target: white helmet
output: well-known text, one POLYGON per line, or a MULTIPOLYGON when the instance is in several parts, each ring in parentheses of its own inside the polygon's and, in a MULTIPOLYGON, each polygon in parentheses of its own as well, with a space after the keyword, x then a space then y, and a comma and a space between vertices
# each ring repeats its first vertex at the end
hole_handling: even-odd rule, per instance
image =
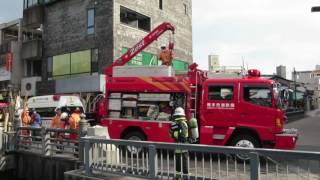
POLYGON ((62 119, 67 119, 68 118, 68 114, 65 112, 63 112, 60 117, 62 119))
POLYGON ((179 107, 175 109, 173 116, 185 116, 185 112, 183 108, 179 107))

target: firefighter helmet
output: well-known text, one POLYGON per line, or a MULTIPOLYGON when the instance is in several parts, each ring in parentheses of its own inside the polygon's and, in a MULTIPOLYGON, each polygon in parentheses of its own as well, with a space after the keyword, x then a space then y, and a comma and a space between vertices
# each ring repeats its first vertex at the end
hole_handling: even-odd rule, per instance
POLYGON ((185 116, 185 112, 183 108, 179 107, 177 108, 176 108, 173 115, 176 116, 185 116))
POLYGON ((68 114, 65 112, 63 112, 60 117, 62 119, 67 119, 68 118, 68 114))

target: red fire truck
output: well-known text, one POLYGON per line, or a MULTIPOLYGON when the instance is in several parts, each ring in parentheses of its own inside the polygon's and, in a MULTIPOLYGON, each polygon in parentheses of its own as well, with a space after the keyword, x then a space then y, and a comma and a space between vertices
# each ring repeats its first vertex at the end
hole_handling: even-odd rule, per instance
MULTIPOLYGON (((249 70, 248 75, 242 78, 224 79, 220 79, 208 78, 207 73, 197 68, 197 64, 190 64, 187 75, 171 76, 146 76, 112 77, 112 71, 115 66, 122 66, 129 61, 151 43, 168 30, 174 34, 175 28, 169 23, 163 23, 155 29, 126 53, 123 55, 110 66, 106 68, 106 77, 105 114, 101 121, 102 126, 108 126, 109 133, 111 138, 119 139, 142 140, 164 142, 174 142, 169 133, 172 113, 176 107, 183 107, 186 112, 187 120, 192 116, 197 117, 198 123, 199 136, 198 143, 209 145, 214 145, 248 147, 257 147, 287 149, 293 149, 297 140, 297 131, 284 129, 285 116, 284 113, 277 104, 278 98, 274 81, 260 77, 260 72, 257 70, 249 70)), ((169 49, 173 51, 173 43, 169 42, 169 49)))

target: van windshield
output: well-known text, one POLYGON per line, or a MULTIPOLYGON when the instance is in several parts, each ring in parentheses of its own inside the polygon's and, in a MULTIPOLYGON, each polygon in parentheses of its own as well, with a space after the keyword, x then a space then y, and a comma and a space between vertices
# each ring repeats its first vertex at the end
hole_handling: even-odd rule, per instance
POLYGON ((55 116, 55 107, 48 107, 44 108, 36 108, 34 109, 38 112, 41 117, 51 117, 55 116))
MULTIPOLYGON (((54 117, 55 115, 55 111, 56 107, 47 107, 45 108, 35 108, 35 109, 39 114, 42 117, 54 117)), ((71 107, 63 106, 65 107, 61 107, 61 111, 63 112, 67 112, 68 114, 73 112, 77 107, 78 106, 71 107)), ((84 111, 82 107, 81 107, 79 107, 82 114, 84 111)))
POLYGON ((84 113, 84 111, 82 107, 76 106, 63 106, 65 107, 61 107, 61 111, 64 112, 70 113, 74 112, 74 111, 77 107, 80 108, 80 112, 83 113, 84 113))

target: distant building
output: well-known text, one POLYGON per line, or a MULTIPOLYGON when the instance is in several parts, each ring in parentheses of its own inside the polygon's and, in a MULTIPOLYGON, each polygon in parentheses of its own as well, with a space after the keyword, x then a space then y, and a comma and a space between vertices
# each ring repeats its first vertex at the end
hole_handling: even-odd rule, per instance
POLYGON ((17 19, 6 23, 0 24, 0 92, 1 95, 5 96, 10 88, 18 89, 20 85, 20 81, 23 75, 24 62, 21 59, 21 48, 22 38, 21 19, 17 19))
POLYGON ((320 70, 315 70, 313 71, 294 71, 292 74, 292 80, 297 82, 299 83, 303 83, 305 87, 306 87, 308 91, 312 91, 314 95, 313 96, 314 103, 316 106, 314 107, 318 108, 320 103, 320 70))
POLYGON ((220 66, 219 57, 218 55, 209 55, 208 58, 209 71, 212 72, 219 70, 220 66))
POLYGON ((286 66, 280 65, 281 66, 277 66, 276 69, 276 75, 281 77, 285 79, 286 79, 286 66))
POLYGON ((320 65, 316 65, 316 70, 320 70, 320 65))

